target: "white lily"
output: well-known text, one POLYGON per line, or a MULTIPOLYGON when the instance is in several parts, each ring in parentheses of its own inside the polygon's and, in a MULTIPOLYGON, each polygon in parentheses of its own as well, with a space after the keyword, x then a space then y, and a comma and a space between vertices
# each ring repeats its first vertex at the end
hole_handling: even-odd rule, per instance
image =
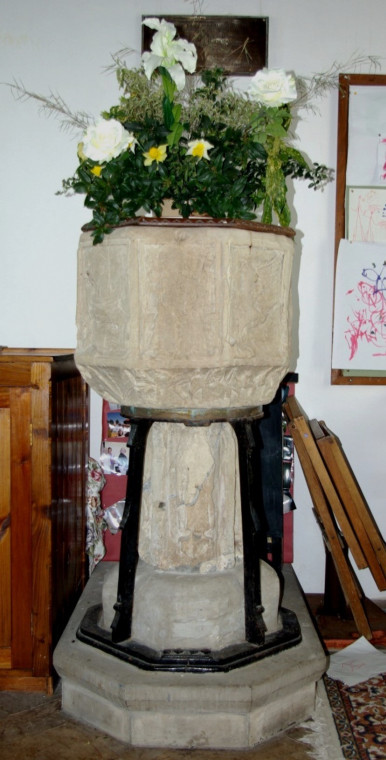
POLYGON ((146 51, 142 55, 142 61, 145 73, 149 80, 156 69, 161 66, 166 68, 176 85, 178 90, 182 90, 185 85, 185 74, 184 69, 191 74, 195 71, 197 63, 197 55, 196 48, 194 44, 182 39, 175 40, 176 30, 174 25, 162 19, 161 21, 156 18, 147 18, 142 23, 149 27, 156 30, 150 46, 151 52, 146 51))

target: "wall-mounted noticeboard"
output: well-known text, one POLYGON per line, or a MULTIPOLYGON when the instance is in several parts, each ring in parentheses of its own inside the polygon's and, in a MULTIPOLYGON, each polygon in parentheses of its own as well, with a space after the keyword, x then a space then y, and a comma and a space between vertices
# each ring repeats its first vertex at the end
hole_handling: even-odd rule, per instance
POLYGON ((366 74, 341 74, 339 78, 339 95, 336 194, 334 325, 331 382, 335 384, 386 384, 386 75, 366 74))

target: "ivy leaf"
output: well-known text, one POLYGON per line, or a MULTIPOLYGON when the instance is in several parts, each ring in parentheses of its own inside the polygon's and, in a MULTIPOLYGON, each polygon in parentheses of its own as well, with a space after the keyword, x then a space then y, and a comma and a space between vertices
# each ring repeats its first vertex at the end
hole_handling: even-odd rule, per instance
POLYGON ((266 130, 266 134, 276 137, 286 137, 287 133, 286 129, 283 127, 281 123, 277 122, 272 122, 274 123, 268 124, 266 130))

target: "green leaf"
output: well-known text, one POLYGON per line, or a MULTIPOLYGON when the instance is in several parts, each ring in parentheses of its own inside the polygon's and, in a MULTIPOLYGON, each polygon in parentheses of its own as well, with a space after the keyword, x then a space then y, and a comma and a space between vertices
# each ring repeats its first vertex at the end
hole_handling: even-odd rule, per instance
POLYGON ((272 204, 269 198, 267 196, 264 201, 263 207, 263 211, 261 220, 263 224, 272 224, 272 204))
POLYGON ((173 105, 171 101, 166 95, 163 100, 163 110, 165 126, 169 131, 172 127, 174 122, 173 109, 173 105))
POLYGON ((174 146, 178 143, 183 132, 183 127, 179 122, 175 122, 172 127, 172 128, 167 137, 167 142, 170 147, 174 146))
POLYGON ((267 125, 266 132, 268 135, 280 137, 286 137, 287 132, 285 128, 283 127, 281 123, 277 122, 273 122, 272 124, 267 125))
POLYGON ((181 104, 177 104, 175 105, 174 105, 172 110, 174 119, 175 121, 179 121, 181 117, 182 108, 181 104))
POLYGON ((267 155, 266 149, 262 143, 254 137, 253 142, 249 144, 248 148, 248 152, 251 158, 257 158, 266 159, 267 155))
POLYGON ((171 101, 173 100, 177 87, 169 72, 166 68, 161 66, 158 70, 161 76, 164 92, 167 98, 171 101))

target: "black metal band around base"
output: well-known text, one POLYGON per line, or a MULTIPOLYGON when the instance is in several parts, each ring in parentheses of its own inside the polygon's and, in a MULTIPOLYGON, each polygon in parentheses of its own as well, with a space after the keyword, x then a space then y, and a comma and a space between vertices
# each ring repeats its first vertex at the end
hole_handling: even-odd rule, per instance
POLYGON ((118 643, 113 642, 111 633, 99 626, 98 621, 102 613, 102 605, 97 605, 88 609, 77 631, 77 637, 80 641, 95 647, 124 661, 145 670, 200 673, 207 672, 227 672, 233 669, 252 663, 269 655, 273 655, 300 643, 302 637, 299 624, 295 614, 289 610, 281 607, 279 614, 283 626, 281 630, 265 636, 265 642, 260 645, 253 645, 246 641, 226 647, 220 650, 198 649, 175 649, 155 650, 132 639, 118 643))

